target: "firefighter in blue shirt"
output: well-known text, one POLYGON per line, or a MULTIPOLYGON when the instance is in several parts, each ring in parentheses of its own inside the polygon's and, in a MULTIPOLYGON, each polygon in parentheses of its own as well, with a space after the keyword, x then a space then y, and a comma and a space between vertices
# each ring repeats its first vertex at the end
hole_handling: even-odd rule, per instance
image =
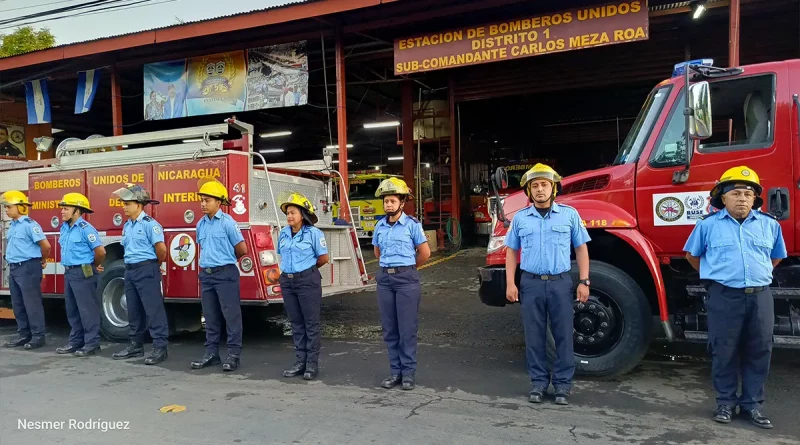
POLYGON ((383 388, 390 389, 400 384, 402 389, 411 391, 415 386, 415 374, 417 363, 418 312, 421 298, 421 288, 420 277, 417 267, 425 263, 430 256, 430 250, 420 222, 414 218, 403 213, 403 207, 406 201, 413 198, 411 190, 403 180, 393 177, 382 181, 374 196, 382 198, 386 216, 376 224, 373 237, 374 254, 379 260, 379 268, 376 279, 383 334, 388 351, 391 374, 380 383, 383 388))
POLYGON ((200 360, 190 363, 193 370, 220 364, 219 345, 223 320, 227 330, 227 340, 228 354, 222 366, 223 371, 235 371, 240 365, 240 358, 242 347, 242 321, 240 295, 240 275, 237 259, 247 254, 247 247, 242 234, 233 218, 221 210, 221 205, 231 206, 228 191, 222 183, 212 178, 203 178, 198 181, 198 194, 201 198, 201 209, 205 216, 197 223, 197 242, 200 246, 200 255, 199 259, 202 309, 206 325, 206 352, 200 360))
POLYGON ((166 258, 167 250, 164 240, 163 228, 157 221, 143 211, 146 204, 158 205, 158 201, 150 199, 149 193, 140 185, 129 184, 113 192, 122 202, 124 212, 129 219, 123 226, 122 240, 125 267, 124 282, 129 321, 130 343, 128 347, 112 355, 115 360, 144 356, 144 335, 148 327, 153 341, 153 350, 143 363, 153 365, 166 360, 168 353, 167 349, 169 332, 166 312, 161 288, 162 280, 160 265, 166 258))
POLYGON ((60 228, 61 264, 65 267, 64 281, 66 310, 71 329, 68 345, 55 349, 58 354, 74 353, 78 358, 93 355, 100 350, 100 330, 101 316, 99 302, 96 294, 98 278, 98 274, 104 271, 103 264, 106 254, 103 244, 96 229, 84 219, 82 215, 93 213, 88 198, 79 193, 67 193, 59 203, 63 223, 60 228))
POLYGON ((0 195, 0 203, 4 206, 6 214, 11 219, 5 255, 5 259, 9 266, 9 282, 13 310, 17 324, 18 337, 4 345, 9 348, 22 346, 26 349, 36 349, 45 345, 45 316, 43 308, 41 286, 42 272, 50 253, 51 247, 42 230, 41 226, 27 216, 31 205, 24 193, 12 189, 0 195))
POLYGON ((321 275, 319 268, 328 262, 328 251, 324 233, 314 226, 318 221, 313 205, 306 197, 298 193, 289 193, 287 197, 279 199, 281 209, 287 216, 287 226, 280 231, 278 243, 278 252, 281 258, 280 264, 281 274, 279 280, 285 307, 291 323, 296 359, 295 365, 283 372, 284 377, 294 377, 300 375, 306 380, 313 380, 317 377, 320 348, 320 310, 322 295, 321 275))
POLYGON ((712 420, 729 424, 738 404, 741 415, 749 419, 756 427, 773 428, 772 423, 761 411, 773 344, 774 316, 774 301, 769 287, 773 280, 773 270, 787 254, 781 227, 774 217, 758 210, 764 202, 760 195, 763 190, 757 173, 744 165, 726 170, 711 192, 711 205, 720 210, 705 216, 697 223, 684 247, 689 262, 699 273, 707 288, 708 345, 712 356, 712 379, 718 405, 712 420), (740 373, 742 377, 741 395, 737 396, 740 373))
POLYGON ((505 240, 506 258, 507 299, 511 302, 520 301, 521 305, 526 347, 526 355, 532 387, 529 397, 530 403, 541 403, 552 381, 555 391, 555 404, 567 405, 575 369, 573 350, 573 309, 570 246, 574 246, 580 277, 576 292, 576 301, 587 302, 589 295, 589 259, 587 243, 591 240, 577 211, 573 208, 554 201, 561 187, 561 177, 549 166, 538 163, 523 176, 521 185, 532 205, 519 211, 513 218, 505 240), (555 342, 557 357, 553 366, 552 379, 549 371, 546 350, 547 323, 548 319, 555 342), (516 286, 517 254, 521 250, 521 275, 520 290, 516 286))

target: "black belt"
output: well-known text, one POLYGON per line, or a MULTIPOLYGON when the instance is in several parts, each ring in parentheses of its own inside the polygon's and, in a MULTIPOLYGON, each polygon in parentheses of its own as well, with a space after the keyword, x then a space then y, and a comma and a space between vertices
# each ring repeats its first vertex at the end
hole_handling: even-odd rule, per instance
POLYGON ((37 263, 41 263, 41 257, 37 258, 34 258, 20 262, 9 263, 10 266, 19 266, 23 265, 27 263, 36 261, 37 263))
POLYGON ((211 274, 223 271, 227 268, 231 267, 235 267, 234 263, 229 265, 219 266, 215 267, 203 268, 201 270, 208 274, 211 274))
POLYGON ((417 270, 416 266, 399 266, 397 267, 382 267, 382 270, 387 273, 392 274, 403 272, 411 270, 417 270))
POLYGON ((765 290, 768 289, 768 286, 760 286, 756 287, 752 287, 744 288, 743 290, 745 294, 748 294, 757 293, 765 290))
POLYGON ((146 260, 141 262, 129 264, 125 264, 125 268, 128 270, 135 269, 149 265, 155 263, 157 263, 157 260, 153 259, 149 260, 146 260))
POLYGON ((316 266, 312 266, 312 267, 303 271, 295 273, 287 273, 283 272, 282 271, 281 276, 286 277, 290 279, 301 278, 310 275, 316 268, 316 266))
MULTIPOLYGON (((85 265, 73 265, 71 266, 64 266, 65 270, 68 270, 77 268, 81 268, 85 265)), ((89 265, 93 268, 95 267, 93 265, 89 265)))
POLYGON ((549 275, 533 274, 527 271, 523 271, 523 275, 527 274, 528 277, 545 281, 553 281, 558 280, 565 279, 569 277, 569 273, 564 273, 553 275, 549 275))

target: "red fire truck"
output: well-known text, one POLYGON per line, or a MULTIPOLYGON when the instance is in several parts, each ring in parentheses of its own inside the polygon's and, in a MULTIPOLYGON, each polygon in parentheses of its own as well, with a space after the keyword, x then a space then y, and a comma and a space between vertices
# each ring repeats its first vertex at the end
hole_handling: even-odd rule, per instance
MULTIPOLYGON (((177 330, 192 330, 200 328, 198 267, 199 251, 195 237, 195 226, 203 215, 200 210, 197 183, 200 177, 213 177, 225 184, 231 196, 232 207, 225 209, 237 222, 247 243, 248 253, 238 261, 241 279, 241 304, 258 308, 282 304, 279 276, 279 257, 276 251, 277 235, 286 220, 276 199, 290 190, 302 193, 317 206, 318 226, 326 236, 331 262, 321 268, 323 296, 366 290, 370 286, 354 225, 333 225, 331 212, 332 178, 339 173, 328 168, 331 159, 306 163, 266 165, 262 156, 253 150, 253 126, 231 119, 223 124, 69 142, 55 152, 59 162, 49 167, 3 173, 3 177, 18 182, 27 176, 27 192, 33 205, 29 215, 43 227, 53 248, 42 284, 43 293, 48 297, 62 298, 64 268, 60 265, 59 230, 61 223, 58 203, 66 192, 81 192, 89 198, 94 212, 86 218, 101 234, 107 254, 97 293, 103 316, 101 330, 106 339, 125 342, 128 335, 121 232, 125 221, 121 203, 111 193, 128 182, 143 185, 160 204, 146 209, 164 228, 168 257, 161 265, 164 295, 166 303, 196 303, 192 305, 170 305, 171 326, 177 330), (129 149, 95 152, 103 147, 129 147, 129 149)), ((5 278, 0 295, 9 295, 5 278)))
MULTIPOLYGON (((646 352, 654 330, 661 330, 667 340, 703 341, 706 337, 707 322, 703 299, 705 292, 698 275, 684 258, 683 246, 698 218, 712 211, 708 193, 726 169, 744 164, 759 173, 764 189, 764 208, 779 220, 790 256, 776 268, 772 288, 775 299, 775 345, 800 345, 800 208, 800 98, 800 59, 725 69, 712 67, 713 61, 704 59, 676 65, 673 77, 657 85, 649 95, 612 166, 566 177, 558 201, 577 208, 590 235, 591 294, 589 303, 574 305, 574 358, 579 374, 601 376, 622 374, 634 368, 646 352)), ((498 221, 488 247, 487 266, 479 269, 480 299, 489 306, 505 306, 506 283, 504 238, 512 215, 529 204, 522 192, 507 197, 499 209, 498 221)), ((493 178, 502 186, 507 180, 501 168, 493 178)), ((572 272, 577 283, 577 265, 572 272)), ((548 347, 552 358, 552 338, 548 347)))

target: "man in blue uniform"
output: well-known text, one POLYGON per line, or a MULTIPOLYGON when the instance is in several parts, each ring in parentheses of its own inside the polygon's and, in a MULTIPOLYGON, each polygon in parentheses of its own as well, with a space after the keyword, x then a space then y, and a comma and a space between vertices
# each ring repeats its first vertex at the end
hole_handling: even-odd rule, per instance
POLYGON ((302 375, 306 381, 317 378, 321 343, 320 326, 320 312, 322 296, 321 276, 319 268, 328 262, 328 251, 324 233, 313 225, 319 222, 314 207, 304 195, 297 193, 289 193, 287 197, 279 199, 281 209, 287 216, 287 225, 280 231, 278 243, 278 252, 281 257, 280 265, 281 273, 279 281, 286 311, 291 321, 296 360, 292 367, 284 371, 283 376, 289 378, 302 375))
POLYGON ((773 279, 772 271, 787 254, 781 228, 775 218, 758 210, 764 202, 760 195, 763 190, 757 173, 744 165, 726 170, 711 192, 711 205, 720 211, 705 216, 697 223, 684 248, 689 262, 697 270, 707 286, 708 344, 712 357, 712 377, 717 406, 713 419, 721 423, 729 423, 738 404, 742 416, 748 418, 756 427, 773 428, 772 422, 761 412, 761 405, 764 401, 764 388, 769 369, 773 342, 774 318, 774 301, 769 287, 773 279), (742 377, 741 395, 737 396, 740 373, 742 377))
POLYGON ((425 263, 430 256, 430 250, 420 222, 402 211, 405 202, 412 197, 411 190, 403 180, 393 177, 382 181, 374 196, 382 198, 386 217, 376 223, 373 238, 374 253, 379 260, 380 267, 376 279, 384 341, 387 345, 391 374, 380 383, 383 388, 390 389, 400 384, 403 390, 412 390, 415 386, 415 374, 417 366, 418 311, 421 299, 421 285, 418 267, 425 263))
POLYGON ((84 357, 96 354, 100 349, 100 328, 101 318, 99 302, 96 294, 97 286, 97 274, 103 272, 103 263, 106 253, 97 230, 81 217, 85 213, 92 213, 88 198, 79 193, 67 193, 59 203, 63 222, 60 231, 59 243, 61 247, 61 262, 65 269, 64 281, 67 316, 71 329, 68 346, 57 348, 56 352, 60 354, 74 353, 76 357, 84 357))
POLYGON ((154 365, 166 359, 168 354, 167 348, 169 331, 161 287, 162 279, 160 265, 166 258, 167 250, 164 240, 163 229, 157 221, 144 212, 144 206, 148 204, 158 205, 158 201, 150 199, 150 194, 142 187, 131 183, 113 192, 123 202, 125 215, 129 218, 123 227, 122 241, 126 271, 124 277, 125 292, 129 317, 130 343, 128 347, 112 355, 113 359, 123 359, 144 356, 143 344, 145 331, 148 327, 153 341, 153 350, 144 363, 148 365, 154 365))
POLYGON ((220 364, 219 347, 223 319, 227 329, 227 340, 228 354, 223 364, 223 371, 233 371, 239 367, 242 344, 242 320, 240 302, 240 280, 237 259, 247 254, 247 247, 242 234, 234 219, 220 209, 221 205, 231 206, 227 190, 223 184, 213 178, 205 178, 198 181, 201 208, 205 216, 197 223, 197 241, 200 246, 200 262, 201 302, 206 325, 206 354, 199 360, 191 363, 192 368, 197 369, 220 364))
POLYGON ((9 348, 22 346, 26 349, 36 349, 45 345, 45 317, 43 308, 41 286, 42 272, 50 253, 51 247, 43 233, 41 226, 27 216, 32 205, 21 191, 12 190, 4 193, 0 198, 0 203, 4 206, 6 213, 11 220, 5 257, 10 269, 9 283, 11 294, 12 306, 17 324, 18 337, 4 345, 9 348))
POLYGON ((529 376, 532 383, 529 399, 530 403, 541 403, 551 381, 555 390, 555 404, 568 405, 575 368, 573 353, 573 309, 570 246, 574 246, 580 277, 576 293, 576 301, 587 302, 589 294, 589 259, 587 243, 590 238, 577 211, 571 207, 553 202, 561 186, 561 178, 549 165, 537 164, 522 177, 521 185, 533 205, 521 210, 514 216, 505 240, 506 258, 507 299, 511 302, 521 301, 529 376), (557 357, 553 366, 552 380, 548 367, 546 348, 547 323, 548 319, 555 342, 557 357), (521 251, 522 276, 519 291, 515 283, 518 251, 521 251))

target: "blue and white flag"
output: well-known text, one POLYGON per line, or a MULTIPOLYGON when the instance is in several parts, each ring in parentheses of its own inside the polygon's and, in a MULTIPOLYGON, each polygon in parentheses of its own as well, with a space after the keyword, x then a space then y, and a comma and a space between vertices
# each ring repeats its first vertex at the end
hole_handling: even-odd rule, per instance
POLYGON ((48 92, 46 79, 32 80, 34 81, 25 82, 26 100, 28 119, 28 124, 43 124, 51 122, 51 111, 50 100, 48 92))
POLYGON ((98 87, 100 76, 97 69, 91 69, 93 70, 82 71, 78 73, 78 77, 77 90, 75 104, 75 114, 81 114, 90 111, 98 87))

